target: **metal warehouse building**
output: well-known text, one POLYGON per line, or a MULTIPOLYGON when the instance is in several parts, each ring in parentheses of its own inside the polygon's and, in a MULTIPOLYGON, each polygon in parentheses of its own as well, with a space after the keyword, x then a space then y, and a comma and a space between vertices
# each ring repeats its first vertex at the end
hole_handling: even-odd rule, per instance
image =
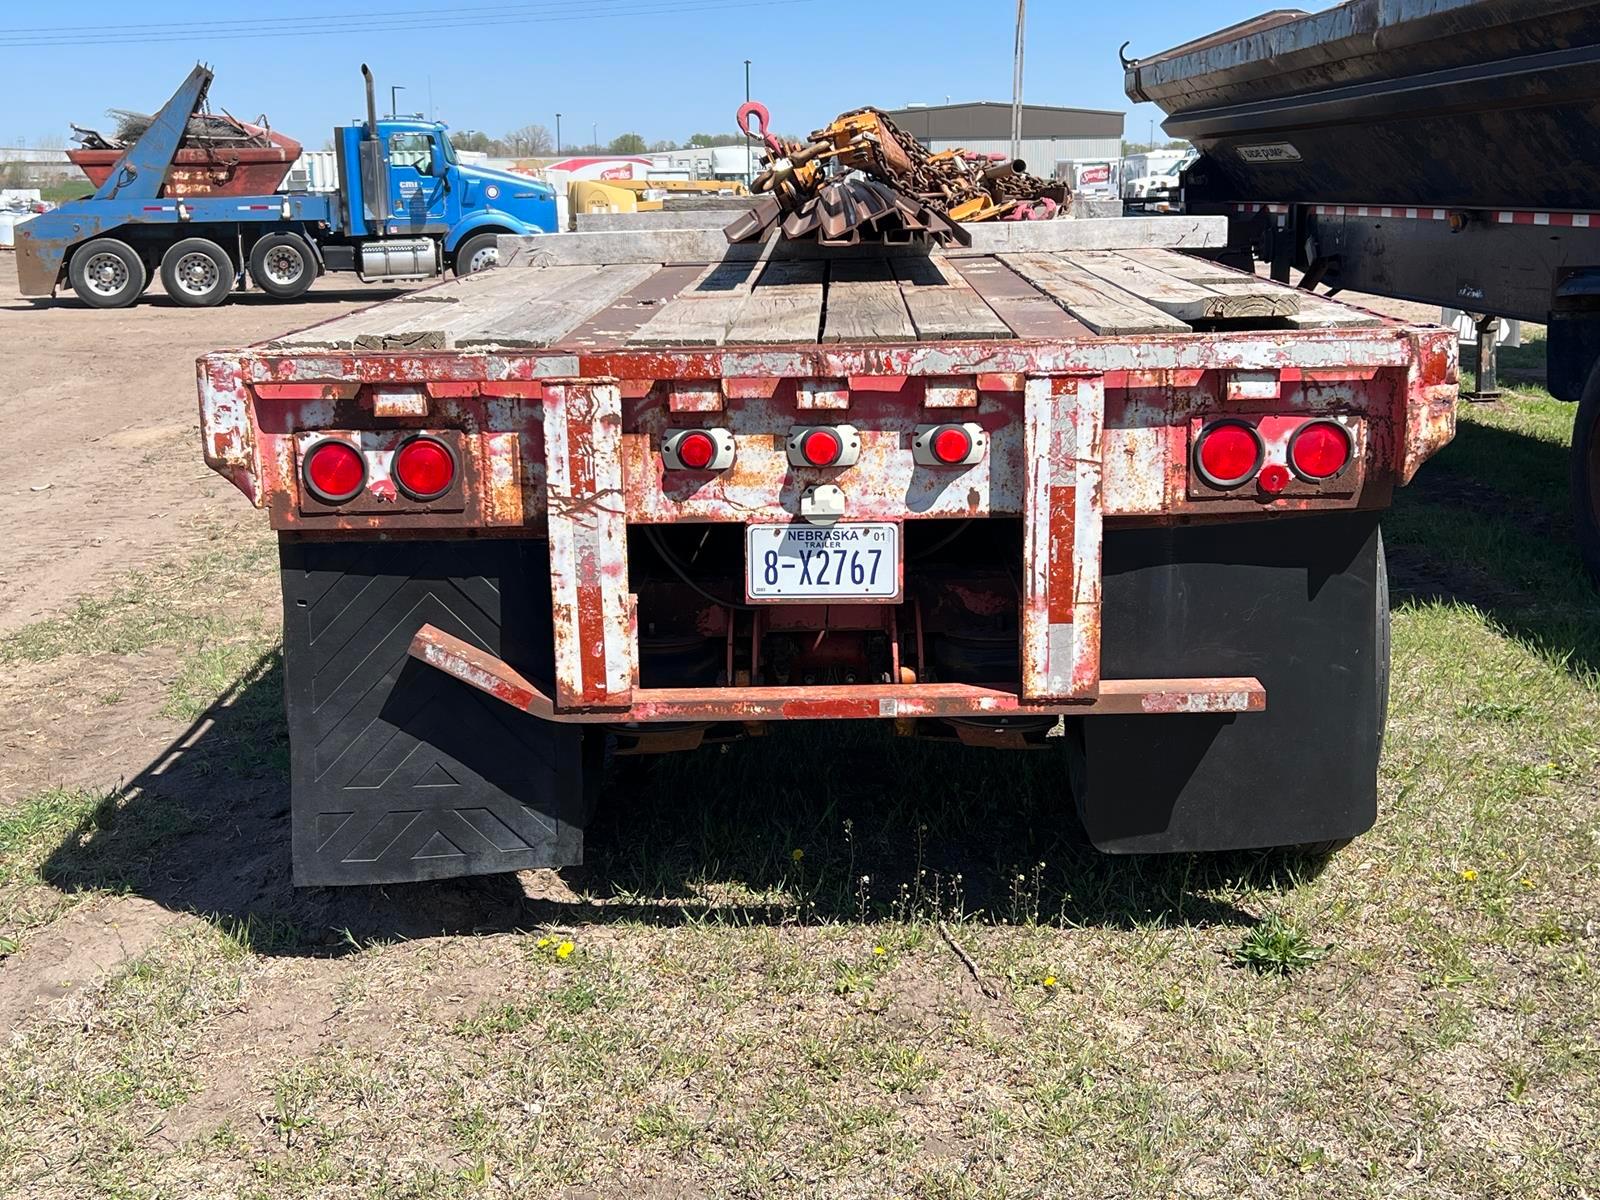
MULTIPOLYGON (((1024 105, 1021 156, 1036 174, 1055 175, 1057 163, 1088 160, 1115 161, 1120 157, 1125 114, 1114 111, 1034 105, 1024 105)), ((1010 154, 1012 107, 1006 102, 980 101, 956 104, 917 106, 888 111, 891 119, 933 151, 961 148, 977 153, 1010 154)))

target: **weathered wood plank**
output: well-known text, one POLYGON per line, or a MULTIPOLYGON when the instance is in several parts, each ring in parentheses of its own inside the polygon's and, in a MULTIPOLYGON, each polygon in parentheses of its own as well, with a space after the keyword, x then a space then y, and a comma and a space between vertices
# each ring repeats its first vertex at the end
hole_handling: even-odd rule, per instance
POLYGON ((630 340, 629 345, 654 346, 715 346, 725 344, 728 332, 749 300, 758 264, 746 261, 715 264, 707 267, 693 284, 648 321, 630 340))
POLYGON ((1298 311, 1298 303, 1293 291, 1269 282, 1256 281, 1210 286, 1192 282, 1131 260, 1127 255, 1115 252, 1084 252, 1070 256, 1075 265, 1186 322, 1214 319, 1228 319, 1283 316, 1298 311))
POLYGON ((816 342, 822 321, 826 265, 819 261, 787 261, 768 264, 751 291, 749 299, 728 330, 726 341, 731 344, 783 344, 816 342))
POLYGON ((875 342, 916 340, 917 332, 888 260, 881 260, 830 263, 822 333, 823 342, 875 342))
POLYGON ((995 257, 961 259, 951 264, 1018 337, 1027 339, 1060 340, 1090 339, 1096 335, 1089 328, 1072 317, 1057 303, 995 257))
POLYGON ((1180 279, 1199 284, 1209 284, 1217 282, 1248 282, 1252 278, 1247 273, 1229 268, 1208 260, 1166 249, 1132 249, 1119 252, 1122 257, 1180 279))
POLYGON ((651 275, 607 307, 595 313, 563 339, 563 345, 578 349, 620 348, 650 319, 696 280, 703 270, 700 266, 680 264, 654 269, 651 275))
MULTIPOLYGON (((973 245, 944 247, 940 252, 952 259, 1011 253, 1150 248, 1216 248, 1226 245, 1227 218, 1177 216, 1034 222, 992 222, 966 226, 973 245)), ((647 263, 705 263, 754 260, 763 253, 761 242, 730 246, 718 229, 666 229, 653 227, 595 232, 563 233, 526 237, 506 235, 499 239, 502 267, 647 263)), ((838 260, 926 257, 930 249, 924 245, 865 245, 853 247, 824 247, 815 242, 779 240, 771 254, 776 259, 815 259, 838 260)))
POLYGON ((508 304, 502 299, 493 309, 480 313, 465 311, 453 318, 445 330, 447 341, 462 348, 496 345, 511 348, 540 348, 552 345, 658 271, 653 265, 622 265, 593 268, 563 268, 574 274, 558 287, 542 289, 538 297, 508 304))
POLYGON ((1385 323, 1383 318, 1375 313, 1354 308, 1321 296, 1301 291, 1299 295, 1299 311, 1285 318, 1286 323, 1294 329, 1343 328, 1363 328, 1379 326, 1385 323))
POLYGON ((1077 265, 1074 258, 1045 254, 999 255, 1000 260, 1057 302, 1093 332, 1103 334, 1188 332, 1190 327, 1183 321, 1102 279, 1077 265))
POLYGON ((1010 337, 1012 331, 942 254, 926 258, 890 260, 918 337, 923 340, 1010 337))

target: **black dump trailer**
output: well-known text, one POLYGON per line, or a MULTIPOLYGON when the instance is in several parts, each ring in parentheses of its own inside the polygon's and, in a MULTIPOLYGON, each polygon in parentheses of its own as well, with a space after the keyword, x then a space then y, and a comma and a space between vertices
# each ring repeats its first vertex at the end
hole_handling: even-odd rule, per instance
POLYGON ((1302 286, 1358 291, 1460 309, 1479 317, 1479 393, 1494 393, 1494 332, 1501 317, 1547 324, 1548 388, 1557 398, 1577 402, 1572 476, 1577 534, 1586 567, 1600 583, 1600 0, 1354 0, 1323 12, 1276 11, 1153 56, 1127 61, 1126 94, 1164 109, 1166 133, 1195 143, 1202 155, 1184 176, 1186 211, 1230 217, 1228 261, 1266 260, 1278 280, 1303 271, 1302 286))

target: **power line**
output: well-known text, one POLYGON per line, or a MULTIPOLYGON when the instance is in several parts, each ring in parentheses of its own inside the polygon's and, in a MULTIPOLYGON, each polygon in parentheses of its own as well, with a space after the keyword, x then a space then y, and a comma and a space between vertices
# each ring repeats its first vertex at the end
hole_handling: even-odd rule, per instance
MULTIPOLYGON (((0 33, 0 48, 34 48, 107 44, 130 45, 314 36, 325 37, 346 34, 376 34, 423 31, 453 26, 464 10, 432 10, 442 14, 436 19, 364 16, 357 20, 331 24, 329 20, 298 18, 303 24, 283 27, 216 31, 196 30, 185 27, 183 31, 129 37, 92 30, 69 37, 28 35, 33 39, 0 33)), ((674 2, 639 8, 640 0, 628 0, 635 6, 596 13, 491 17, 474 19, 472 27, 582 22, 630 17, 641 17, 812 4, 821 0, 702 0, 690 3, 674 2)))

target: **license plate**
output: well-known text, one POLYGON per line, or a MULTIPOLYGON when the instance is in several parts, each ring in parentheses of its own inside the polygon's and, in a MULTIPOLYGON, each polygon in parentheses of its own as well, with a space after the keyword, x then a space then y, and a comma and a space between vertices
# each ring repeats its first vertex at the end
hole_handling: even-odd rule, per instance
POLYGON ((893 522, 873 523, 841 523, 828 528, 806 524, 747 526, 747 598, 751 601, 878 602, 899 600, 901 591, 900 527, 893 522))

